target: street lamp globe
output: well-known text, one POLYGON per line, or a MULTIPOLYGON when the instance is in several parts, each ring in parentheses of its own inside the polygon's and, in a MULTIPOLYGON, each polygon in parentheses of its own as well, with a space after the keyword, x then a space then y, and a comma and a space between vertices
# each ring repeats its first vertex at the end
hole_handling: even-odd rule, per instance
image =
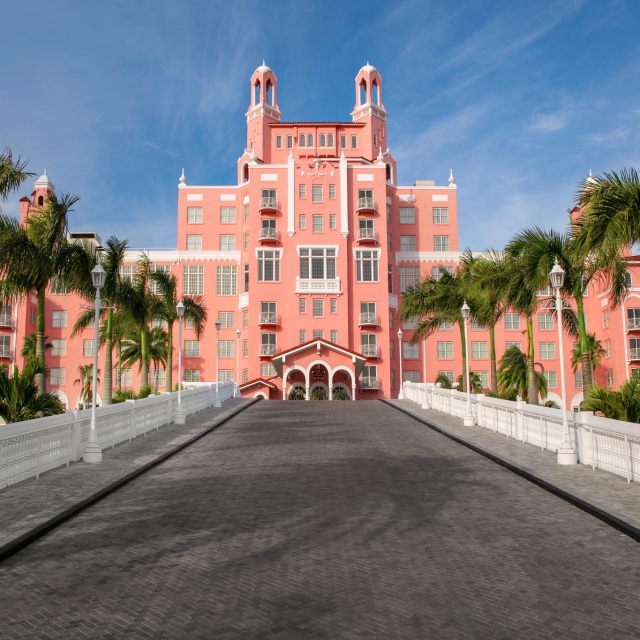
POLYGON ((467 303, 466 298, 463 305, 461 309, 461 313, 464 320, 468 319, 470 316, 470 308, 467 303))
POLYGON ((240 338, 241 333, 240 329, 237 329, 236 332, 236 337, 239 338, 240 338))
POLYGON ((557 258, 556 258, 554 267, 552 269, 549 276, 553 288, 557 290, 563 287, 565 276, 565 272, 559 263, 557 258))
POLYGON ((221 322, 219 318, 214 322, 216 331, 219 331, 221 328, 221 322))
POLYGON ((176 312, 179 319, 183 319, 185 311, 185 306, 182 300, 180 300, 176 307, 176 312))
POLYGON ((401 340, 403 334, 401 329, 399 329, 397 335, 398 335, 398 339, 401 340))
POLYGON ((104 269, 99 262, 91 271, 92 282, 95 289, 99 290, 103 288, 106 280, 106 273, 104 269))

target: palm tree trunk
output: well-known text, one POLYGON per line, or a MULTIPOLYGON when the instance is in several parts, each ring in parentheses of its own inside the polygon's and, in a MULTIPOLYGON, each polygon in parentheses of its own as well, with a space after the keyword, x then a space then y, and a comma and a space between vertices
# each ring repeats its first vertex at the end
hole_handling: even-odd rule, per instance
MULTIPOLYGON (((45 328, 45 288, 43 287, 37 290, 37 306, 36 329, 36 343, 35 356, 45 362, 45 342, 44 338, 45 328)), ((36 376, 36 384, 38 388, 38 396, 46 392, 46 377, 43 373, 36 376)))
POLYGON ((148 358, 147 335, 147 327, 143 326, 141 330, 141 380, 140 384, 141 388, 148 385, 148 371, 149 367, 148 358))
POLYGON ((117 357, 116 380, 116 385, 119 390, 121 390, 121 382, 122 378, 121 373, 121 365, 122 345, 122 341, 121 339, 117 341, 117 357))
POLYGON ((462 362, 462 392, 466 393, 467 388, 466 381, 466 371, 467 367, 466 348, 466 344, 464 326, 464 319, 462 323, 458 323, 461 335, 462 362))
POLYGON ((167 332, 168 336, 167 345, 167 353, 166 376, 166 380, 165 391, 170 392, 172 391, 172 364, 173 342, 173 323, 171 320, 168 324, 167 332))
POLYGON ((528 390, 527 388, 528 403, 534 405, 538 405, 538 390, 536 382, 535 367, 535 354, 533 332, 533 323, 532 316, 528 315, 527 318, 528 349, 528 390))
POLYGON ((491 378, 490 382, 491 388, 492 393, 498 393, 497 370, 496 358, 495 341, 495 325, 489 325, 490 349, 490 356, 491 378))
POLYGON ((112 402, 112 370, 113 366, 112 361, 113 350, 112 337, 112 328, 113 310, 108 308, 106 320, 105 353, 105 366, 103 385, 103 405, 110 405, 112 402))
POLYGON ((589 347, 584 314, 584 306, 582 296, 576 296, 577 313, 581 348, 582 375, 583 381, 583 395, 585 400, 593 384, 593 373, 591 363, 591 355, 589 351, 589 347))

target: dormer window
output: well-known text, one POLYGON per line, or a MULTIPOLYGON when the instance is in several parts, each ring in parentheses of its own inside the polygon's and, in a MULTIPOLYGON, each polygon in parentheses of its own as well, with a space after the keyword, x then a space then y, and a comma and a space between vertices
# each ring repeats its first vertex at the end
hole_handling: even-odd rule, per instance
POLYGON ((300 134, 299 141, 299 147, 306 147, 306 138, 305 134, 300 134))

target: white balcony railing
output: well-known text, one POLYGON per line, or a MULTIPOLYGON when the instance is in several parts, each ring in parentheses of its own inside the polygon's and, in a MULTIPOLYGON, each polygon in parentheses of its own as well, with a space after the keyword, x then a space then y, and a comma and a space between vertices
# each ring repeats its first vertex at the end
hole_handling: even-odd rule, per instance
POLYGON ((259 348, 259 357, 266 356, 275 356, 278 351, 277 345, 273 344, 261 344, 259 348))
MULTIPOLYGON (((635 330, 640 329, 640 318, 629 318, 627 322, 628 322, 627 326, 629 331, 630 330, 635 330)), ((2 323, 0 319, 0 321, 0 326, 2 323)))
POLYGON ((377 377, 360 377, 360 389, 371 389, 376 390, 380 389, 380 379, 377 377))
POLYGON ((629 350, 629 354, 630 360, 640 360, 640 348, 630 348, 629 350))
POLYGON ((272 197, 262 197, 260 201, 260 211, 278 211, 278 202, 276 198, 272 197))
POLYGON ((277 229, 269 227, 264 227, 260 229, 259 236, 259 240, 277 241, 279 237, 279 233, 277 229))
POLYGON ((11 347, 9 346, 4 345, 0 345, 0 358, 8 358, 13 359, 13 351, 11 347))
POLYGON ((366 211, 376 211, 376 205, 373 197, 363 197, 358 199, 358 205, 357 210, 365 212, 366 211))
POLYGON ((340 280, 339 276, 334 279, 302 279, 297 276, 296 283, 296 293, 330 293, 341 294, 340 284, 340 280))
POLYGON ((379 326, 380 322, 379 315, 374 312, 364 312, 359 314, 359 325, 361 326, 366 325, 379 326))
POLYGON ((259 316, 259 325, 280 325, 280 318, 279 314, 270 312, 261 312, 259 316))
POLYGON ((375 229, 371 228, 359 228, 357 235, 357 241, 362 242, 378 242, 378 233, 375 229))
POLYGON ((0 314, 0 327, 13 327, 13 319, 11 315, 4 314, 0 314))
POLYGON ((378 345, 374 344, 364 344, 360 346, 360 352, 363 356, 376 358, 379 357, 380 349, 378 345))

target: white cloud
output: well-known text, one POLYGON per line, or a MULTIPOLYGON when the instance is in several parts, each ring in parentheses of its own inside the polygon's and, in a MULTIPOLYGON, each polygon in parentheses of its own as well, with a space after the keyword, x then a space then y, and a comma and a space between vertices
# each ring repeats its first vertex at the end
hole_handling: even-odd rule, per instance
POLYGON ((549 133, 561 130, 567 127, 569 123, 569 113, 565 111, 564 111, 536 116, 529 127, 529 130, 542 133, 549 133))

